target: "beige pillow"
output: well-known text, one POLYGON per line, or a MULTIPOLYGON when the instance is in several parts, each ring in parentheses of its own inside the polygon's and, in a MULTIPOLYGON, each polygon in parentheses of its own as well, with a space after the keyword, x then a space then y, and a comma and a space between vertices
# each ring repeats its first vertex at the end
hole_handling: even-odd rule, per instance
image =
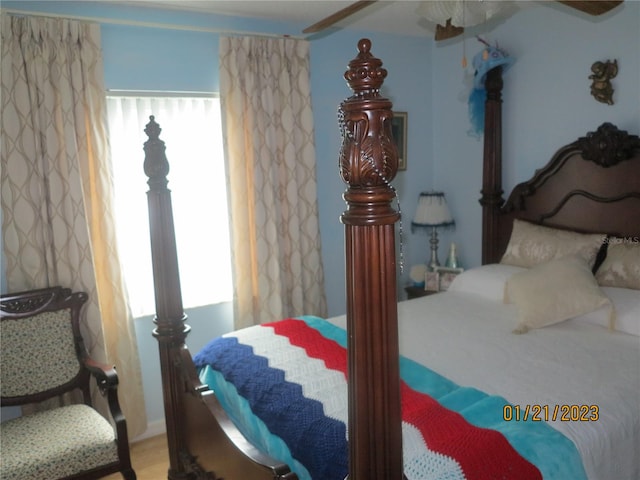
POLYGON ((515 219, 511 236, 508 245, 500 263, 505 264, 524 267, 530 267, 547 262, 551 260, 572 254, 579 254, 592 267, 598 251, 606 238, 606 234, 585 234, 538 225, 521 220, 515 219))
POLYGON ((518 325, 513 333, 526 333, 529 329, 542 327, 560 322, 595 310, 605 305, 610 305, 609 324, 613 329, 614 313, 612 303, 599 287, 586 261, 578 255, 570 255, 537 266, 523 272, 517 273, 510 277, 506 284, 504 302, 516 304, 518 311, 518 325))
POLYGON ((610 238, 608 242, 607 256, 596 273, 596 279, 601 286, 627 288, 640 290, 640 239, 610 238))

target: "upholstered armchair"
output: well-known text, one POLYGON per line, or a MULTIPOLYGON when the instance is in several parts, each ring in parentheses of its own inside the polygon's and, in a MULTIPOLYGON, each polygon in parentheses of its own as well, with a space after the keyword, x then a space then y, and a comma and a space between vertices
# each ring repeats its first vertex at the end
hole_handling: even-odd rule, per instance
POLYGON ((23 405, 43 401, 68 392, 75 392, 82 400, 78 403, 29 414, 4 422, 0 426, 1 449, 0 478, 8 480, 95 479, 120 471, 126 480, 136 480, 136 475, 131 465, 126 423, 118 402, 117 391, 118 379, 114 368, 94 362, 86 351, 79 329, 81 309, 87 298, 87 294, 59 287, 55 287, 0 296, 0 329, 1 341, 0 356, 1 406, 23 405), (111 417, 107 419, 93 408, 90 391, 90 382, 94 378, 100 393, 106 397, 111 417))

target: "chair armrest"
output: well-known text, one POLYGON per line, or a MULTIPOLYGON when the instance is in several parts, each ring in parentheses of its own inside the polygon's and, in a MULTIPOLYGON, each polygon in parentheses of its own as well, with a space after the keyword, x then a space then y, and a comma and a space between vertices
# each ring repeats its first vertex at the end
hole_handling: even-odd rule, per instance
POLYGON ((104 395, 106 390, 116 389, 118 384, 118 377, 114 366, 109 365, 97 362, 91 358, 87 357, 84 360, 84 365, 96 379, 98 386, 104 395))
MULTIPOLYGON (((117 388, 119 382, 115 366, 105 364, 98 362, 87 356, 83 361, 85 366, 96 379, 100 393, 107 398, 110 413, 116 427, 116 438, 128 438, 126 422, 119 403, 117 388)), ((128 448, 126 442, 119 444, 119 449, 128 448)), ((123 450, 120 455, 129 454, 123 450)))

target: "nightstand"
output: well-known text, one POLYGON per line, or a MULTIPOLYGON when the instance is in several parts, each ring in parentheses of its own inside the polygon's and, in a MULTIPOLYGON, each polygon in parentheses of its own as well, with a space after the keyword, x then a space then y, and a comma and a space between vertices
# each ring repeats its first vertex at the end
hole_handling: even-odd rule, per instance
POLYGON ((405 287, 405 291, 408 299, 412 299, 421 297, 437 293, 439 292, 434 291, 428 291, 424 289, 424 286, 415 286, 411 285, 405 287))

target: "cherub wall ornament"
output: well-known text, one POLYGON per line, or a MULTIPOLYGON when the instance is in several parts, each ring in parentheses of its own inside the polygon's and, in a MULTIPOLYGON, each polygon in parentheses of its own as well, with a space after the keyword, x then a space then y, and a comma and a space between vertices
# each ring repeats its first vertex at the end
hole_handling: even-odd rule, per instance
POLYGON ((591 89, 591 94, 597 101, 611 105, 614 103, 612 97, 614 90, 610 82, 610 79, 615 78, 618 72, 617 58, 613 62, 607 60, 606 62, 598 61, 594 63, 591 67, 592 74, 588 78, 592 80, 591 89))

